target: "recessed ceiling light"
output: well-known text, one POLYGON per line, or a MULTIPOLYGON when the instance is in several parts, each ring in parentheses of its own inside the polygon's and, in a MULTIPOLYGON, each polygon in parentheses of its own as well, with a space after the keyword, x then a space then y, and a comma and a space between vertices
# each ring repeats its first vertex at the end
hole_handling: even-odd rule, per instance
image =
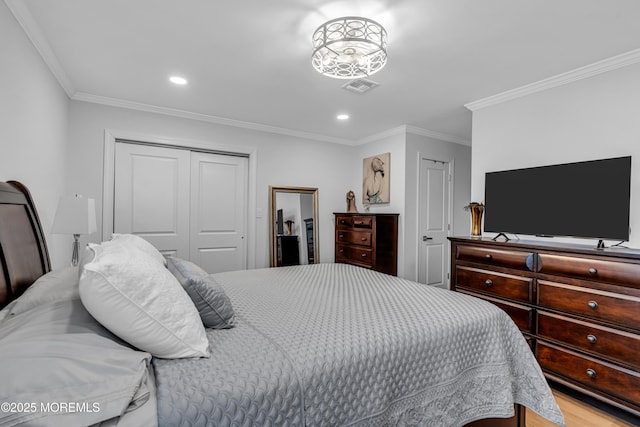
POLYGON ((339 120, 343 120, 341 121, 347 120, 349 119, 349 115, 347 114, 340 114, 335 117, 339 120))
POLYGON ((169 80, 173 83, 179 85, 185 85, 187 84, 187 80, 182 77, 176 76, 171 76, 169 80))

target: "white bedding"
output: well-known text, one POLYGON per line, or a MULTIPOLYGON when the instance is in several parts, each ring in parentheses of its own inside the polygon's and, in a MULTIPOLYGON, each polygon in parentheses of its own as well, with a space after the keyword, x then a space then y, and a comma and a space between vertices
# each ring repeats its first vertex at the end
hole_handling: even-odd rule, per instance
POLYGON ((158 390, 159 425, 195 424, 282 425, 391 425, 458 426, 482 418, 512 416, 514 403, 525 405, 556 424, 564 426, 564 420, 539 367, 522 335, 509 316, 492 304, 463 294, 442 290, 345 264, 322 264, 224 273, 212 275, 228 294, 236 314, 237 324, 234 329, 207 332, 212 357, 198 360, 154 360, 158 390))
POLYGON ((522 404, 562 427, 565 423, 540 369, 519 330, 505 313, 491 304, 463 294, 437 289, 345 264, 324 264, 222 273, 210 276, 220 285, 231 301, 237 322, 233 329, 206 329, 211 358, 179 359, 153 359, 156 382, 149 368, 150 354, 133 349, 93 319, 77 297, 77 278, 54 272, 42 280, 63 280, 63 299, 52 298, 46 287, 35 287, 28 300, 33 307, 0 320, 0 402, 35 403, 38 410, 12 410, 0 412, 0 424, 133 426, 140 425, 270 425, 274 426, 381 425, 457 426, 482 418, 512 416, 514 403, 522 404), (42 404, 83 403, 80 411, 42 411, 42 404), (92 411, 96 402, 101 410, 92 411))
POLYGON ((118 420, 127 413, 137 412, 132 417, 145 420, 147 425, 153 426, 156 422, 155 388, 148 370, 151 356, 147 353, 134 350, 110 333, 89 315, 78 298, 46 303, 6 319, 0 326, 0 402, 4 405, 0 414, 0 425, 31 425, 35 426, 90 425, 110 420, 111 425, 133 425, 129 424, 118 424, 118 420))

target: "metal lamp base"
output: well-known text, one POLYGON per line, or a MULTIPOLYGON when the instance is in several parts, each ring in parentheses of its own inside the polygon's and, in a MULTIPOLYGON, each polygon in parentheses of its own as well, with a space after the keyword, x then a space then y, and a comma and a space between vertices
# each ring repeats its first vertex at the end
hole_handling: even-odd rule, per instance
POLYGON ((71 265, 73 266, 77 266, 79 262, 79 240, 80 234, 73 234, 74 238, 73 249, 72 254, 71 265))

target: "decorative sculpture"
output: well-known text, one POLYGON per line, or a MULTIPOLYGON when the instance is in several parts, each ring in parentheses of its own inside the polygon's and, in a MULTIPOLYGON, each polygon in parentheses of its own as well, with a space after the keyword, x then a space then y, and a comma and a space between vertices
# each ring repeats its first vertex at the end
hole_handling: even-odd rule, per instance
POLYGON ((358 213, 358 212, 355 201, 355 193, 351 190, 346 193, 347 209, 347 213, 358 213))

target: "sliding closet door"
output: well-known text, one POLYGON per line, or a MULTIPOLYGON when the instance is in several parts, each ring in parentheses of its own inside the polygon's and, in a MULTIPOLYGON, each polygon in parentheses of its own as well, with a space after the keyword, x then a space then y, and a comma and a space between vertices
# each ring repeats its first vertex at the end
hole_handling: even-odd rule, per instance
POLYGON ((190 151, 186 149, 171 148, 116 141, 115 148, 114 218, 114 232, 136 234, 146 239, 163 253, 193 261, 209 273, 247 269, 247 254, 246 239, 248 179, 248 158, 235 156, 190 151))
POLYGON ((190 166, 190 152, 186 150, 117 142, 115 149, 114 222, 114 232, 136 234, 146 239, 163 253, 185 258, 189 258, 190 166))
POLYGON ((246 269, 247 250, 245 237, 247 220, 247 194, 248 158, 197 152, 191 152, 191 161, 190 259, 210 273, 246 269))

